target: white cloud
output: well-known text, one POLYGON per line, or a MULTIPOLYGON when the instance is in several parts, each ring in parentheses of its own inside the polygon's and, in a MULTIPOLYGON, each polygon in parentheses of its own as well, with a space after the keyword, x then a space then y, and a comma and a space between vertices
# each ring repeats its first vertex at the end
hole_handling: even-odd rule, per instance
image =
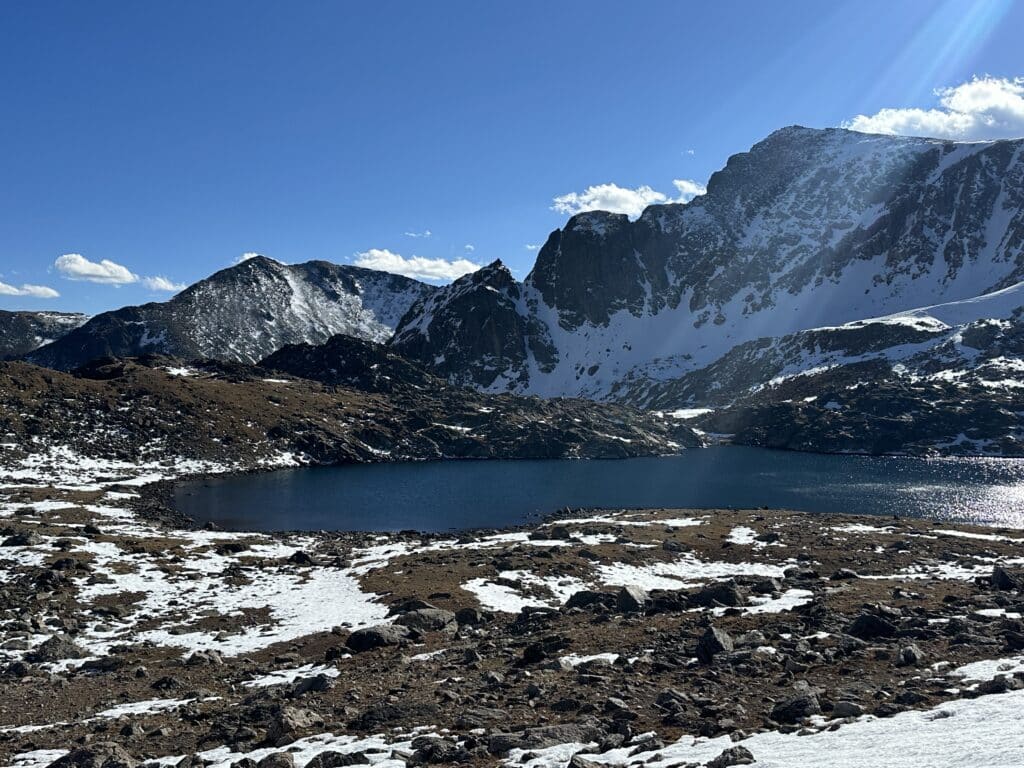
POLYGON ((859 115, 844 123, 843 127, 862 132, 933 137, 961 140, 985 140, 1003 138, 1016 138, 1024 136, 1024 78, 999 78, 984 76, 953 87, 940 89, 935 92, 940 104, 940 108, 886 108, 872 115, 859 115))
POLYGON ((695 197, 705 194, 707 190, 705 186, 692 180, 677 179, 672 181, 679 194, 674 202, 688 202, 695 197))
POLYGON ((413 278, 429 280, 452 280, 480 269, 481 265, 462 258, 450 261, 439 258, 434 259, 417 256, 407 258, 386 249, 370 249, 356 255, 355 264, 358 266, 402 275, 413 278))
POLYGON ((428 229, 421 232, 416 232, 408 231, 404 232, 404 235, 411 238, 427 238, 431 237, 433 233, 428 229))
POLYGON ((156 291, 172 292, 176 293, 188 287, 183 283, 176 283, 165 277, 162 276, 144 277, 142 282, 149 290, 156 291))
POLYGON ((0 281, 0 295, 39 298, 57 298, 60 294, 55 290, 47 286, 28 284, 23 284, 20 288, 0 281))
POLYGON ((139 281, 139 277, 123 266, 109 260, 104 259, 99 262, 92 262, 77 253, 63 254, 56 260, 54 265, 65 278, 78 281, 85 281, 104 284, 119 285, 135 283, 139 281))
POLYGON ((475 251, 475 246, 472 244, 465 244, 463 247, 467 252, 471 252, 475 251))
POLYGON ((536 251, 540 249, 542 247, 538 244, 527 244, 524 246, 526 250, 532 251, 536 251))
POLYGON ((587 211, 598 210, 625 214, 632 219, 638 218, 646 207, 653 204, 674 203, 684 203, 706 191, 705 186, 690 180, 674 180, 673 182, 680 194, 675 199, 646 185, 633 189, 621 187, 613 183, 609 183, 591 186, 581 193, 574 192, 554 198, 552 209, 559 213, 571 215, 587 211))
POLYGON ((246 261, 250 259, 258 257, 262 255, 256 252, 246 252, 235 258, 232 262, 232 265, 237 265, 246 261))
MULTIPOLYGON (((62 254, 53 264, 64 278, 76 281, 83 281, 116 286, 141 283, 150 290, 155 291, 177 292, 185 288, 185 284, 176 283, 163 276, 142 277, 132 272, 126 267, 106 259, 96 262, 89 261, 79 253, 62 254)), ((26 286, 24 287, 44 291, 53 290, 42 286, 26 286)))

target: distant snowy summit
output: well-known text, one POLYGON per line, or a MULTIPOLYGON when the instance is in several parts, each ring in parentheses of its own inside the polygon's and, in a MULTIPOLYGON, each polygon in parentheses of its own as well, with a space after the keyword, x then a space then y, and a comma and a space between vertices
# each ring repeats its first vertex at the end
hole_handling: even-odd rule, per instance
POLYGON ((84 314, 42 311, 16 311, 12 312, 0 310, 0 360, 19 357, 60 338, 87 321, 88 317, 84 314))
POLYGON ((530 275, 519 285, 494 264, 490 276, 470 275, 420 302, 397 329, 394 347, 457 382, 495 391, 632 399, 648 384, 669 381, 705 368, 742 343, 983 295, 1024 280, 1024 141, 965 143, 791 127, 777 131, 745 153, 734 156, 709 180, 707 193, 688 203, 649 206, 635 222, 620 214, 593 212, 579 214, 549 236, 530 275))
POLYGON ((41 365, 68 370, 104 356, 121 357, 149 354, 163 354, 186 358, 205 358, 248 363, 256 362, 288 344, 322 343, 339 333, 375 342, 386 341, 410 305, 433 292, 436 288, 398 275, 320 261, 288 265, 263 257, 255 257, 219 272, 187 288, 168 301, 128 307, 98 315, 79 328, 28 356, 29 360, 41 365))

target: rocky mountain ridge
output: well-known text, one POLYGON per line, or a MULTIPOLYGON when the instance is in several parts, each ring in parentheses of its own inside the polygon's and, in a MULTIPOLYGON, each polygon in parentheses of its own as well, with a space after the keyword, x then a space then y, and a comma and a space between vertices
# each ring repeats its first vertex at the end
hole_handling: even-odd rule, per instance
MULTIPOLYGON (((28 460, 40 475, 40 463, 54 462, 56 472, 68 456, 84 457, 87 462, 130 462, 134 464, 197 462, 233 471, 287 466, 454 458, 615 458, 672 453, 704 442, 689 426, 667 423, 648 413, 626 407, 581 400, 542 400, 511 395, 490 395, 455 387, 425 373, 419 381, 394 378, 388 387, 365 387, 375 362, 364 367, 359 389, 335 379, 329 384, 283 373, 296 348, 281 352, 274 368, 207 360, 187 362, 163 356, 99 359, 69 374, 21 362, 0 363, 0 447, 5 461, 28 460)), ((387 356, 386 350, 370 345, 364 355, 387 356)), ((409 370, 408 364, 398 362, 390 370, 409 370)))
POLYGON ((127 307, 98 315, 78 329, 28 355, 30 362, 67 371, 103 356, 127 357, 145 354, 163 354, 187 358, 207 358, 252 364, 287 344, 324 342, 339 333, 374 341, 386 341, 401 318, 414 302, 435 290, 432 286, 398 275, 317 260, 290 266, 264 257, 256 257, 219 272, 185 289, 167 302, 127 307))
POLYGON ((611 398, 628 382, 663 382, 700 370, 746 342, 913 309, 928 304, 969 299, 1014 284, 1024 278, 1024 140, 965 143, 791 127, 777 131, 711 177, 706 194, 686 204, 650 205, 636 221, 603 211, 579 214, 548 238, 531 273, 520 285, 491 264, 489 278, 465 277, 415 306, 395 331, 395 348, 457 381, 489 390, 611 398), (501 345, 466 345, 466 338, 501 339, 501 345))
POLYGON ((0 360, 19 357, 60 338, 88 321, 88 316, 80 313, 53 312, 47 311, 0 311, 0 360))

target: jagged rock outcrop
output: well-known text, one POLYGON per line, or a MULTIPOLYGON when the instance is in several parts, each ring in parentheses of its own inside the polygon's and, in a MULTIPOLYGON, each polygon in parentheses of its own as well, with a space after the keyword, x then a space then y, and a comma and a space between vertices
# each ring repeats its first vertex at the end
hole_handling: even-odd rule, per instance
POLYGON ((307 344, 287 345, 260 362, 260 367, 333 386, 340 386, 370 392, 388 392, 407 387, 440 387, 444 385, 443 380, 408 361, 384 345, 339 334, 323 344, 307 344))
POLYGON ((460 279, 418 302, 403 319, 391 342, 391 347, 407 358, 420 362, 454 383, 501 390, 518 388, 522 381, 508 379, 510 372, 522 378, 529 362, 543 370, 554 362, 555 352, 540 323, 523 311, 523 290, 500 260, 460 279))

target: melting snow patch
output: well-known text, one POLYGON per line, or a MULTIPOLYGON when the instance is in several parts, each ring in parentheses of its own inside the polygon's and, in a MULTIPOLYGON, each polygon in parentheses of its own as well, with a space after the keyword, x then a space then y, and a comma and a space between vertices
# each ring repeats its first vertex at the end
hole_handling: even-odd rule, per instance
POLYGON ((851 523, 831 527, 832 531, 844 533, 869 534, 876 533, 892 533, 895 529, 890 526, 880 527, 866 524, 856 523, 851 523))
POLYGON ((592 661, 603 660, 613 664, 618 659, 620 655, 616 653, 607 652, 590 655, 571 654, 561 657, 561 661, 566 662, 573 667, 592 661))
POLYGON ((1019 672, 1024 673, 1024 655, 1010 658, 984 660, 967 664, 950 671, 948 674, 953 677, 961 678, 967 681, 988 681, 1000 675, 1012 675, 1019 672))
POLYGON ((732 529, 726 538, 727 541, 738 545, 754 545, 763 542, 757 542, 756 537, 758 534, 754 529, 744 526, 737 526, 732 529))
POLYGON ((300 679, 323 675, 331 678, 338 677, 340 673, 335 667, 327 665, 320 665, 308 664, 303 666, 289 669, 278 670, 255 679, 243 682, 242 686, 251 688, 268 687, 288 683, 292 683, 300 679))
POLYGON ((183 699, 179 700, 165 699, 153 699, 144 701, 121 704, 97 713, 95 717, 113 719, 131 715, 142 715, 161 712, 174 709, 192 702, 196 699, 183 699))
MULTIPOLYGON (((889 718, 878 719, 867 717, 836 729, 807 734, 772 731, 756 734, 739 742, 753 754, 758 768, 867 768, 877 766, 888 768, 963 768, 968 765, 989 768, 1019 768, 1024 750, 1024 730, 1020 726, 1020 713, 1024 703, 1024 690, 1005 694, 950 702, 934 710, 904 712, 889 718)), ((727 736, 710 739, 687 737, 656 751, 633 753, 633 748, 626 747, 599 754, 587 754, 586 759, 596 764, 614 766, 643 765, 647 768, 667 768, 685 763, 705 764, 736 744, 727 736)), ((531 758, 521 750, 512 751, 505 765, 532 768, 562 768, 575 752, 587 745, 569 744, 542 750, 534 750, 531 758)))
POLYGON ((749 563, 704 562, 691 555, 687 555, 677 560, 643 565, 620 563, 597 566, 598 579, 603 583, 614 586, 637 585, 647 589, 661 589, 674 590, 698 586, 706 582, 741 575, 776 577, 782 576, 786 566, 749 563))
POLYGON ((997 534, 988 534, 946 529, 939 529, 932 531, 936 534, 942 536, 949 536, 980 540, 997 542, 1024 543, 1024 539, 1011 537, 997 534))
MULTIPOLYGON (((761 596, 754 596, 750 598, 750 604, 739 609, 745 614, 758 614, 779 613, 792 610, 810 602, 813 597, 813 591, 799 589, 789 589, 776 598, 761 596)), ((714 608, 713 612, 719 615, 723 614, 728 608, 714 608)))
POLYGON ((507 583, 499 583, 486 578, 474 579, 462 585, 463 589, 475 595, 481 606, 488 610, 519 614, 525 607, 556 607, 565 603, 572 594, 587 588, 587 584, 579 579, 568 577, 542 577, 523 571, 503 571, 498 578, 507 583), (553 596, 548 598, 522 594, 521 590, 531 588, 549 592, 553 596))
POLYGON ((670 527, 690 527, 704 524, 705 519, 688 517, 684 518, 653 519, 647 520, 636 520, 614 515, 605 515, 585 518, 573 518, 555 521, 549 525, 586 524, 596 523, 623 526, 655 526, 660 525, 670 527))
MULTIPOLYGON (((296 768, 302 768, 320 753, 330 751, 346 754, 365 752, 376 768, 404 768, 406 760, 389 757, 394 753, 410 754, 414 751, 411 747, 412 738, 395 734, 393 742, 384 735, 375 735, 364 738, 354 736, 325 733, 297 740, 288 745, 287 750, 294 761, 296 768)), ((281 749, 273 747, 259 749, 249 752, 234 752, 227 746, 201 752, 196 755, 203 759, 209 768, 227 768, 245 757, 258 762, 269 755, 279 753, 281 749)), ((186 755, 160 758, 157 763, 168 768, 178 764, 186 755)), ((432 727, 415 730, 414 736, 434 734, 432 727)), ((24 768, 35 768, 36 763, 24 768)))

